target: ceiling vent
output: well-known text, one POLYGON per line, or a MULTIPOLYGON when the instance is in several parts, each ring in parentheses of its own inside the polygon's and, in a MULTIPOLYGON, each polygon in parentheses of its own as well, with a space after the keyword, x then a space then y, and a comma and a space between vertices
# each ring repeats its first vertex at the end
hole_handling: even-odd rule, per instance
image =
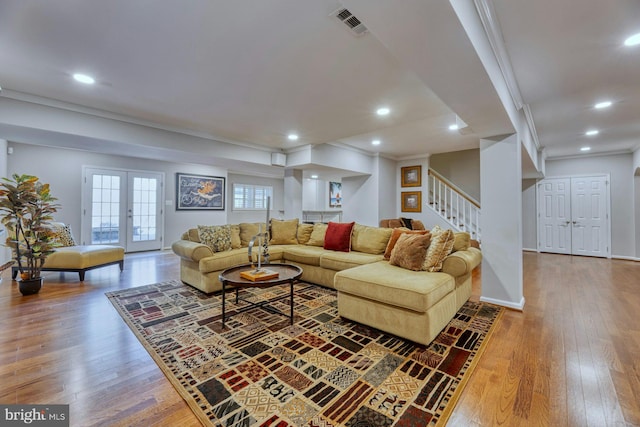
POLYGON ((347 26, 350 32, 356 36, 361 36, 369 32, 362 22, 351 13, 348 9, 341 7, 332 13, 331 15, 347 26))

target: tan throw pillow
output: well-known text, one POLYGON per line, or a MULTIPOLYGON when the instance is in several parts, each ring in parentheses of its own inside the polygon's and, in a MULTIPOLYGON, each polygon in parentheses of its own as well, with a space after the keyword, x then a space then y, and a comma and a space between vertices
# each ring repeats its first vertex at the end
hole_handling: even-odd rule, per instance
POLYGON ((261 225, 260 230, 263 234, 266 230, 266 226, 265 223, 239 223, 240 234, 241 246, 244 247, 248 247, 249 243, 253 236, 258 235, 259 225, 261 225))
POLYGON ((299 221, 298 218, 290 220, 278 220, 272 219, 271 222, 270 244, 274 245, 297 244, 297 229, 299 221))
POLYGON ((454 241, 452 253, 453 252, 469 249, 470 245, 470 234, 467 232, 454 232, 454 241))
POLYGON ((192 228, 187 231, 188 238, 185 240, 187 240, 198 243, 200 242, 200 239, 198 233, 198 229, 196 228, 192 228))
POLYGON ((231 229, 230 225, 214 226, 204 226, 198 225, 198 230, 200 242, 210 247, 215 252, 221 252, 231 249, 231 229))
POLYGON ((389 260, 393 249, 397 243, 398 240, 401 235, 404 234, 429 235, 431 237, 430 231, 422 230, 410 230, 406 228, 400 227, 402 228, 397 228, 393 229, 384 253, 384 258, 389 260))
POLYGON ((242 247, 242 245, 240 237, 240 228, 238 224, 233 224, 229 227, 231 227, 231 245, 232 249, 237 249, 242 247))
POLYGON ((431 240, 431 236, 426 234, 416 234, 402 233, 399 237, 391 253, 389 263, 409 270, 418 271, 422 270, 428 248, 431 240))
POLYGON ((371 254, 383 254, 387 245, 393 230, 389 228, 374 227, 355 224, 353 228, 353 231, 351 239, 351 250, 371 254))
POLYGON ((441 271, 443 261, 452 252, 454 241, 454 235, 452 230, 443 230, 436 226, 431 231, 431 243, 429 247, 424 261, 423 270, 432 272, 441 271))
POLYGON ((317 223, 313 225, 313 230, 308 241, 306 245, 313 246, 317 246, 324 247, 324 240, 327 228, 329 224, 317 223))
POLYGON ((309 240, 311 235, 314 228, 314 224, 301 223, 303 224, 298 224, 297 233, 297 240, 299 244, 306 244, 309 240))

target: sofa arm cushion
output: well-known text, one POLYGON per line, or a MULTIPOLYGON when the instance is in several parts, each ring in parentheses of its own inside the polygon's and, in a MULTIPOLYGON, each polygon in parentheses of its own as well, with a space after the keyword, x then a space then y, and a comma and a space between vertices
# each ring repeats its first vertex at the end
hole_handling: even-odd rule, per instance
POLYGON ((480 264, 482 257, 481 251, 472 247, 469 249, 455 252, 446 257, 443 263, 442 272, 449 274, 455 277, 459 277, 469 273, 480 264))
POLYGON ((211 248, 201 243, 198 243, 185 240, 180 240, 172 243, 172 249, 174 253, 184 259, 193 261, 198 262, 203 258, 208 257, 213 255, 214 253, 211 248))

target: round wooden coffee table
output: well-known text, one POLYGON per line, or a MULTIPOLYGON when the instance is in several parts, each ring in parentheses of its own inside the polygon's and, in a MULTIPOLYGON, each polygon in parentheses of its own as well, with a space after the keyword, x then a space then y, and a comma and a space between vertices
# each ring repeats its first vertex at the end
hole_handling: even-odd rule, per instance
POLYGON ((225 327, 226 315, 226 292, 227 286, 234 286, 236 294, 236 304, 239 300, 238 293, 240 288, 265 288, 288 283, 290 286, 290 316, 270 306, 268 300, 258 303, 246 300, 242 300, 250 304, 250 306, 237 310, 238 313, 258 307, 275 314, 279 314, 290 318, 291 325, 293 324, 294 312, 294 283, 302 276, 302 269, 296 265, 284 264, 266 264, 261 267, 278 272, 278 277, 271 279, 255 281, 249 280, 240 276, 242 272, 249 271, 256 268, 250 264, 244 264, 227 269, 220 273, 219 278, 222 285, 222 326, 225 327))

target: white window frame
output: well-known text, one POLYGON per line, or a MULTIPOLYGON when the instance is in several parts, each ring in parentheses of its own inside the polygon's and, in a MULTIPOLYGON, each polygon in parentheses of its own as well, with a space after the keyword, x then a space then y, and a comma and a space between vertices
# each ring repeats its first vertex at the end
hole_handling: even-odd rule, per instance
POLYGON ((271 197, 273 201, 273 186, 250 184, 234 183, 233 186, 232 205, 234 211, 266 211, 267 207, 267 197, 271 197), (243 192, 242 203, 243 201, 243 206, 239 208, 236 204, 236 190, 240 188, 243 192), (257 195, 262 192, 262 197, 257 195))

